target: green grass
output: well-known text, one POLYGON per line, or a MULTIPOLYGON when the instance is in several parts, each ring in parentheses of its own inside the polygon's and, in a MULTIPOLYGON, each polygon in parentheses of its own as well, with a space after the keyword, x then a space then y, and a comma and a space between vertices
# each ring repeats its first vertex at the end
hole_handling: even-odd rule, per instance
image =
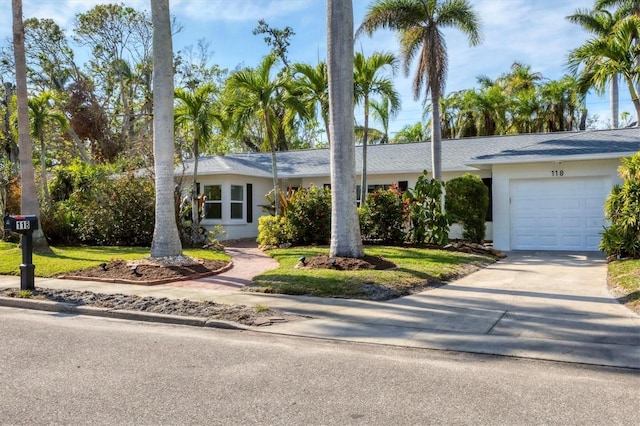
POLYGON ((309 259, 320 254, 328 254, 328 247, 300 247, 272 250, 267 252, 280 262, 279 268, 264 273, 254 278, 251 290, 272 293, 334 297, 366 297, 366 292, 362 286, 366 284, 376 285, 389 289, 394 297, 411 293, 413 290, 458 276, 469 270, 469 265, 487 264, 495 261, 492 257, 429 249, 392 247, 384 246, 369 246, 365 248, 366 255, 379 256, 396 264, 397 268, 389 270, 372 270, 344 271, 325 269, 298 269, 294 267, 302 255, 309 259))
POLYGON ((620 300, 630 309, 640 314, 640 259, 634 260, 626 260, 616 261, 609 263, 608 276, 609 285, 615 294, 620 296, 620 300))
MULTIPOLYGON (((135 247, 95 247, 51 247, 51 253, 43 253, 33 252, 33 263, 35 267, 35 275, 39 277, 51 277, 83 269, 97 266, 101 263, 114 259, 134 260, 150 256, 149 248, 135 247)), ((15 244, 0 241, 0 275, 20 275, 19 267, 22 262, 22 253, 20 248, 15 244)), ((199 249, 184 249, 184 254, 191 257, 218 260, 230 260, 229 256, 222 252, 199 249)))

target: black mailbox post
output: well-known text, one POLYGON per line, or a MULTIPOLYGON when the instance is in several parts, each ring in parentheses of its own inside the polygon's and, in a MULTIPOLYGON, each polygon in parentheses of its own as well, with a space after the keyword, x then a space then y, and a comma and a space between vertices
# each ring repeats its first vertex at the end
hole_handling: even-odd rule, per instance
POLYGON ((22 250, 22 264, 20 265, 21 275, 21 290, 35 290, 34 279, 34 273, 35 267, 32 260, 33 245, 32 232, 38 229, 38 220, 36 215, 17 215, 15 216, 4 216, 4 230, 15 232, 22 234, 21 240, 22 250))

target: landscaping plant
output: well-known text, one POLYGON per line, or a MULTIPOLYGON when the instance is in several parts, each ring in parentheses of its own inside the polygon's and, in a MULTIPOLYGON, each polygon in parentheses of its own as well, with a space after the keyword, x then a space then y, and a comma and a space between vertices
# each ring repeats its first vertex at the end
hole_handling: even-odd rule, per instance
POLYGON ((451 221, 449 217, 442 209, 443 184, 440 180, 428 178, 426 170, 418 179, 416 183, 415 188, 407 190, 404 195, 405 199, 409 202, 409 210, 411 225, 410 235, 412 242, 419 244, 426 243, 444 246, 448 241, 448 235, 451 221))
POLYGON ((605 215, 610 224, 603 232, 599 248, 610 256, 640 258, 640 153, 636 153, 631 157, 622 160, 623 164, 618 169, 620 177, 624 180, 622 185, 615 185, 605 204, 605 215))
POLYGON ((488 189, 480 177, 468 173, 464 175, 450 180, 446 183, 445 210, 450 216, 452 221, 463 225, 463 238, 474 243, 481 243, 484 238, 486 229, 485 221, 487 210, 489 206, 489 196, 488 189))
POLYGON ((402 194, 394 183, 388 190, 379 189, 368 196, 365 202, 359 209, 359 213, 361 232, 364 239, 371 241, 381 242, 385 244, 395 244, 404 243, 406 236, 405 225, 407 217, 407 203, 403 200, 402 194))

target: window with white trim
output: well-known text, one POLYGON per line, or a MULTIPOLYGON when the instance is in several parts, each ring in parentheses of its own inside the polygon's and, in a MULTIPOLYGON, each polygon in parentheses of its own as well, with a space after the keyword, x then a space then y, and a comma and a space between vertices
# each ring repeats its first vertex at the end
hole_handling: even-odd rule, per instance
POLYGON ((230 219, 243 219, 244 215, 244 185, 231 185, 230 210, 230 219))
POLYGON ((204 208, 203 214, 205 219, 222 219, 222 185, 204 185, 204 193, 205 197, 204 208))

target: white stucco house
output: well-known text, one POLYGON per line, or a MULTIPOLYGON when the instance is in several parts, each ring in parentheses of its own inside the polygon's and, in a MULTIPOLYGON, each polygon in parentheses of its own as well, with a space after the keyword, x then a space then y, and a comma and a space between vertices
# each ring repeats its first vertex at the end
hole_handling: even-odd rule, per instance
MULTIPOLYGON (((611 130, 533 134, 443 140, 442 145, 442 176, 444 181, 468 173, 479 175, 490 189, 491 205, 487 220, 487 240, 493 240, 495 248, 502 250, 540 250, 597 251, 602 229, 605 224, 603 205, 613 185, 620 182, 617 172, 621 159, 640 151, 640 127, 611 130)), ((252 238, 257 236, 258 217, 264 214, 260 206, 266 203, 264 196, 272 189, 271 158, 269 152, 202 157, 199 162, 198 182, 201 192, 207 196, 202 226, 223 225, 227 239, 252 238)), ((430 143, 371 145, 368 149, 368 190, 396 183, 402 188, 412 188, 423 171, 431 168, 430 143)), ((281 188, 330 185, 329 149, 318 149, 277 153, 278 171, 281 188)), ((356 173, 358 182, 361 168, 361 148, 356 147, 356 173)), ((193 162, 186 162, 185 177, 192 173, 193 162)), ((460 230, 452 228, 452 237, 456 237, 460 230)))

